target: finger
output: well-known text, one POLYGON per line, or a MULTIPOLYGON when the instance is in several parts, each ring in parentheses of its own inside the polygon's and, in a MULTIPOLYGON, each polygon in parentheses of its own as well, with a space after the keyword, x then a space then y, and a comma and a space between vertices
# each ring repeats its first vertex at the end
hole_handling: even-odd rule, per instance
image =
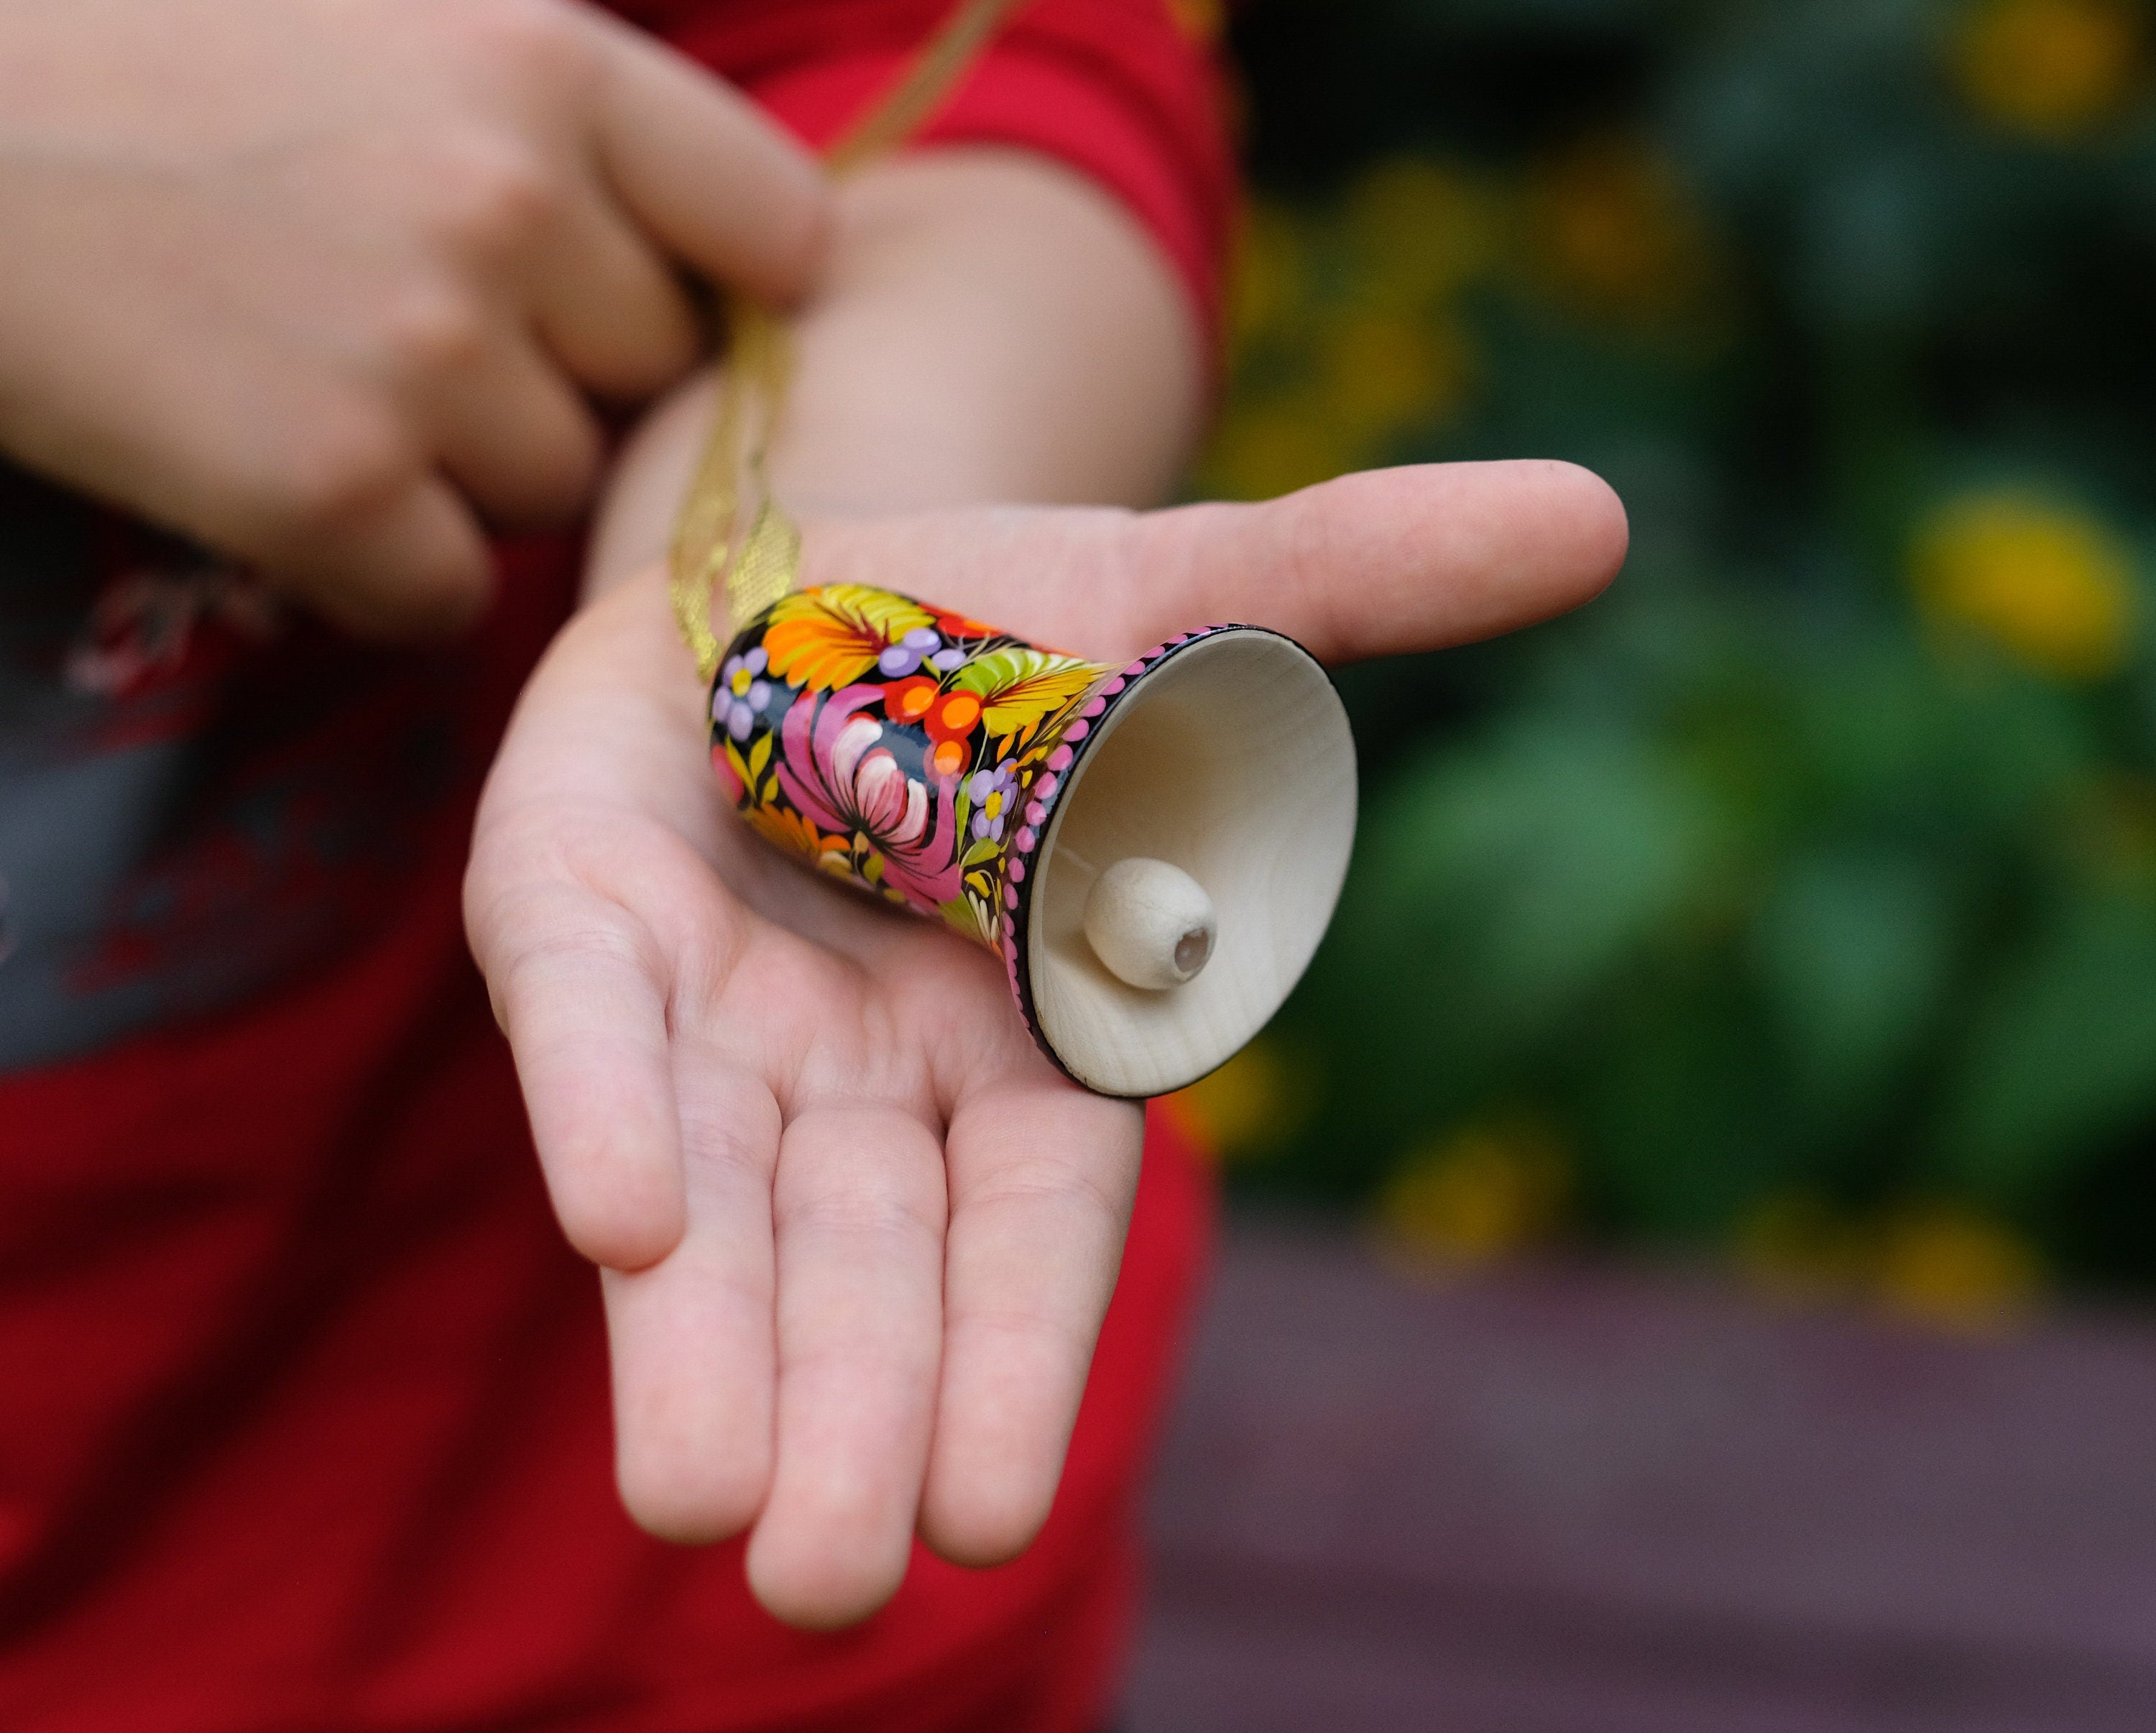
POLYGON ((942 1556, 968 1566, 997 1564, 1015 1556, 1034 1539, 1051 1507, 1101 1326, 1116 1280, 1139 1167, 1143 1116, 1135 1104, 1089 1095, 1036 1066, 966 1098, 946 1139, 952 1209, 946 1256, 944 1359, 920 1526, 924 1540, 942 1556))
POLYGON ((595 421, 572 387, 528 338, 499 331, 490 333, 470 363, 429 389, 421 409, 444 471, 495 523, 510 527, 534 527, 567 521, 588 501, 600 463, 603 441, 595 421))
POLYGON ((1249 620, 1279 628, 1327 661, 1345 661, 1468 642, 1516 629, 1579 605, 1604 588, 1622 564, 1628 536, 1623 507, 1612 490, 1589 471, 1557 461, 1532 460, 1410 466, 1350 475, 1261 505, 1194 505, 1137 520, 1138 553, 1131 564, 1139 615, 1159 636, 1220 620, 1249 620))
POLYGON ((321 614, 356 635, 379 639, 449 635, 465 629, 485 610, 494 584, 492 558, 486 539, 470 508, 439 476, 429 474, 414 476, 376 502, 340 511, 313 534, 291 535, 280 527, 255 543, 244 528, 214 539, 255 557, 267 577, 308 601, 321 614))
POLYGON ((815 159, 735 91, 678 54, 626 26, 594 19, 607 49, 598 99, 598 143, 602 167, 632 216, 680 259, 706 275, 773 301, 791 301, 808 286, 827 224, 827 182, 815 159))
POLYGON ((636 233, 595 186, 567 203, 557 243, 546 249, 537 261, 531 292, 531 315, 541 339, 572 378, 598 395, 625 401, 640 400, 676 380, 692 365, 701 347, 702 332, 681 285, 658 254, 636 233))
POLYGON ((617 1432, 617 1477, 624 1504, 640 1526, 665 1539, 689 1543, 715 1542, 746 1529, 762 1504, 770 1480, 776 1367, 773 1329, 774 1262, 771 1185, 782 1130, 778 1105, 766 1085, 707 1043, 676 1038, 674 1057, 681 1132, 688 1225, 681 1242, 660 1262, 644 1271, 603 1273, 617 1432))
MULTIPOLYGON (((568 1240, 584 1256, 605 1267, 631 1271, 649 1267, 676 1248, 685 1226, 679 1120, 669 1046, 665 965, 649 933, 624 909, 572 882, 522 883, 489 895, 496 872, 488 859, 475 859, 468 893, 467 926, 513 1054, 553 1208, 568 1240)), ((489 851, 516 848, 514 836, 490 838, 489 851)))
POLYGON ((324 387, 303 368, 254 369, 200 348, 194 336, 170 325, 136 336, 147 346, 130 352, 144 365, 121 370, 135 390, 110 438, 83 425, 89 454, 126 507, 245 563, 332 621, 360 635, 393 639, 447 635, 468 627, 487 606, 495 574, 488 542, 469 506, 432 467, 429 455, 385 403, 324 387))
POLYGON ((790 1123, 783 1138, 773 1200, 777 1230, 778 1371, 776 1456, 770 1491, 747 1550, 748 1578, 758 1600, 776 1616, 795 1625, 827 1628, 864 1617, 896 1592, 906 1570, 928 1448, 941 1343, 942 1258, 945 1201, 940 1140, 919 1120, 895 1108, 865 1103, 813 1107, 790 1123))

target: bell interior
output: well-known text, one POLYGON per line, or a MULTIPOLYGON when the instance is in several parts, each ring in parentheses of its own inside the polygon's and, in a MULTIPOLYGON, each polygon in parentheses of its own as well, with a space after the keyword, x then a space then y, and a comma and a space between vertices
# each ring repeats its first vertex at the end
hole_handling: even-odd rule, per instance
POLYGON ((1069 1071, 1089 1088, 1115 1096, 1145 1097, 1183 1088, 1230 1057, 1268 1021, 1308 964, 1335 908, 1352 848, 1357 802, 1354 749, 1345 711, 1325 672, 1300 645, 1272 632, 1240 629, 1204 638, 1149 670, 1106 717, 1073 769, 1037 861, 1025 961, 1040 1031, 1069 1071), (1165 861, 1191 875, 1212 898, 1219 934, 1206 967, 1188 984, 1158 991, 1130 986, 1111 974, 1095 954, 1082 928, 1086 897, 1101 871, 1133 855, 1165 861))

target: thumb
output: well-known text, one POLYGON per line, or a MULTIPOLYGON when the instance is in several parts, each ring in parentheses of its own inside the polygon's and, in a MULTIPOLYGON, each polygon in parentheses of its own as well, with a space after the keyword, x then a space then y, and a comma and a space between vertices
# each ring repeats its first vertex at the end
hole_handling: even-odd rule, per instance
POLYGON ((1258 505, 1202 504, 1160 512, 1141 520, 1139 570, 1150 575, 1138 612, 1155 640, 1203 624, 1242 620, 1283 630, 1328 663, 1446 646, 1496 635, 1571 609, 1598 594, 1621 567, 1629 540, 1625 513, 1614 491, 1589 471, 1555 460, 1526 460, 1409 466, 1354 474, 1258 505))

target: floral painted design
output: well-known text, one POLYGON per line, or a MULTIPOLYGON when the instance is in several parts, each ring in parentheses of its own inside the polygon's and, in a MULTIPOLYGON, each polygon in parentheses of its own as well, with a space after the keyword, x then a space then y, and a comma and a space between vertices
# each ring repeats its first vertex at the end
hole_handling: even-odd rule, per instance
POLYGON ((833 585, 801 592, 783 598, 765 614, 761 645, 771 671, 780 678, 817 692, 852 685, 874 671, 894 676, 912 673, 927 655, 944 642, 930 612, 906 598, 864 585, 833 585))
POLYGON ((1045 1052, 1023 958, 1031 882, 1055 807, 1096 730, 1139 679, 1188 645, 1235 626, 1179 635, 1121 671, 1030 645, 993 627, 893 593, 860 585, 837 585, 789 594, 754 619, 731 645, 711 689, 711 753, 715 771, 749 824, 772 843, 887 901, 939 919, 1003 957, 1020 1011, 1045 1052))
POLYGON ((1021 646, 988 652, 968 662, 952 678, 957 693, 977 699, 979 716, 1002 752, 1025 742, 1049 718, 1060 713, 1106 671, 1078 659, 1029 647, 1021 646))
POLYGON ((760 645, 745 653, 726 658, 715 682, 711 709, 713 725, 737 741, 747 739, 756 714, 767 701, 770 683, 762 678, 769 663, 767 651, 760 645))
POLYGON ((1076 717, 1090 690, 1111 671, 1075 657, 1039 648, 969 618, 865 585, 834 585, 790 594, 764 612, 732 645, 712 687, 713 767, 750 823, 767 840, 891 901, 944 920, 968 936, 999 949, 1009 907, 1003 854, 1024 825, 1026 790, 1044 777, 1064 725, 1076 717))

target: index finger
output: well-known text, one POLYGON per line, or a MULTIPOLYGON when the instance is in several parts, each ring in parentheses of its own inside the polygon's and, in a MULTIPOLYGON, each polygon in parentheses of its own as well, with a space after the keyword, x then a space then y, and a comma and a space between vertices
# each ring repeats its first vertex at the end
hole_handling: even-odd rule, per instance
POLYGON ((790 302, 808 287, 827 225, 828 180, 815 158, 732 88, 682 55, 627 25, 600 19, 604 52, 597 102, 596 140, 601 167, 631 215, 668 251, 702 274, 773 301, 790 302))

